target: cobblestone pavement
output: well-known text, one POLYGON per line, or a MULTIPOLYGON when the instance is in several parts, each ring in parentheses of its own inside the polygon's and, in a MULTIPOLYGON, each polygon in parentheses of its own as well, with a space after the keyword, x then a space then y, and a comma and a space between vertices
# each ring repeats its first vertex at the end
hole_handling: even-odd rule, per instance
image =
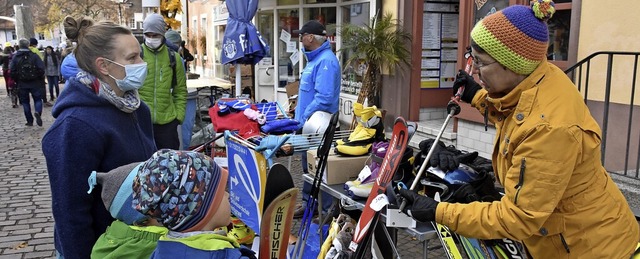
POLYGON ((22 107, 11 108, 11 102, 6 93, 3 79, 0 79, 0 115, 2 121, 0 128, 0 141, 4 150, 0 159, 0 259, 9 258, 51 258, 54 252, 53 237, 53 219, 51 211, 51 197, 45 161, 41 149, 41 138, 53 121, 51 115, 51 107, 44 107, 43 114, 43 127, 34 126, 30 127, 25 126, 26 120, 23 113, 22 107))

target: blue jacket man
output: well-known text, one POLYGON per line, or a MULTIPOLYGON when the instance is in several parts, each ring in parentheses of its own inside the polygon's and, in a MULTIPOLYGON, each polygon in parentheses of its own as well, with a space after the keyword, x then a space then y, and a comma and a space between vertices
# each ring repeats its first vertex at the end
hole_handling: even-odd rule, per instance
MULTIPOLYGON (((327 41, 325 27, 319 22, 315 20, 311 20, 304 25, 299 31, 293 31, 299 34, 299 39, 308 62, 303 71, 300 80, 298 99, 298 103, 295 110, 295 119, 300 122, 301 128, 310 116, 317 111, 324 111, 332 114, 338 112, 340 87, 340 66, 337 57, 333 52, 329 41, 327 41)), ((325 212, 331 207, 333 199, 329 194, 322 192, 322 207, 325 212)), ((311 184, 305 182, 303 186, 303 204, 306 204, 311 190, 311 184)), ((302 166, 304 174, 308 172, 307 163, 307 157, 305 153, 302 156, 302 166)), ((305 207, 298 207, 294 213, 294 217, 302 217, 305 207)))
POLYGON ((340 66, 337 58, 331 49, 331 45, 326 39, 326 31, 323 25, 313 19, 304 25, 300 31, 300 40, 304 48, 303 49, 308 62, 303 71, 300 80, 298 101, 294 118, 302 124, 316 111, 325 111, 331 113, 338 112, 340 85, 340 66))

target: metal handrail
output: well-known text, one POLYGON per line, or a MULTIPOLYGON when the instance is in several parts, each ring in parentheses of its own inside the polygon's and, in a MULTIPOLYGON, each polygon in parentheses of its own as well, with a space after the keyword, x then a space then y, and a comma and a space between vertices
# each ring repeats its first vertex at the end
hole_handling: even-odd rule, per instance
MULTIPOLYGON (((607 148, 607 136, 609 121, 609 111, 611 100, 611 85, 614 71, 613 66, 614 56, 634 56, 634 62, 632 73, 627 70, 618 73, 632 74, 632 80, 629 104, 629 115, 627 125, 625 154, 623 175, 628 176, 627 174, 629 159, 632 128, 632 122, 634 106, 634 99, 636 84, 639 57, 640 52, 614 51, 599 51, 591 54, 565 70, 564 72, 568 75, 577 86, 579 91, 583 93, 585 104, 588 100, 590 70, 593 59, 599 56, 606 56, 607 58, 603 106, 604 107, 602 125, 601 158, 604 165, 607 148), (583 66, 586 65, 586 71, 583 80, 583 66), (584 89, 581 89, 584 81, 584 89)), ((640 142, 638 146, 635 171, 635 178, 639 178, 640 166, 640 142)), ((618 171, 616 170, 607 170, 610 171, 618 171)))

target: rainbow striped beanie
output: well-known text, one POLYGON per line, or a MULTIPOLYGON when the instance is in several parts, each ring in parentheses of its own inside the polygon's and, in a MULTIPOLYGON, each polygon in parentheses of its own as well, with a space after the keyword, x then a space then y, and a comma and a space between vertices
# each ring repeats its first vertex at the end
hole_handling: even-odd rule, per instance
POLYGON ((553 14, 555 10, 553 1, 549 0, 535 0, 531 2, 531 8, 521 5, 510 6, 486 17, 476 24, 471 33, 471 37, 474 42, 483 49, 493 58, 501 64, 517 74, 528 75, 532 73, 540 63, 546 60, 549 37, 548 28, 546 22, 553 14))

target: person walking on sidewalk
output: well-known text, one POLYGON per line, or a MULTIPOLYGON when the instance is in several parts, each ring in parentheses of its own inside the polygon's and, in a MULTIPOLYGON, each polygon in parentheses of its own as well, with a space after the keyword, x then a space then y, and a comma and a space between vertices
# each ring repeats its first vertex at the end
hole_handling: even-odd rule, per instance
MULTIPOLYGON (((42 53, 37 47, 38 45, 38 40, 34 38, 30 38, 29 41, 29 50, 36 54, 42 60, 40 61, 44 61, 44 57, 42 53)), ((54 106, 49 102, 47 101, 46 94, 46 84, 44 81, 44 77, 42 81, 41 80, 42 96, 44 105, 49 107, 54 106)))
POLYGON ((41 86, 43 82, 44 74, 44 64, 40 58, 29 49, 29 42, 25 39, 19 39, 19 49, 16 53, 10 64, 9 69, 11 73, 11 77, 14 79, 19 90, 18 96, 23 108, 26 120, 27 120, 26 126, 33 126, 34 116, 38 126, 42 126, 42 121, 41 117, 43 108, 42 105, 42 99, 43 89, 41 86), (29 95, 33 98, 35 112, 33 115, 32 113, 29 95))
POLYGON ((47 78, 48 85, 50 96, 50 101, 54 101, 59 95, 59 60, 57 54, 53 50, 52 46, 47 46, 45 49, 44 59, 45 69, 45 74, 47 78), (53 94, 55 89, 55 95, 53 94))
MULTIPOLYGON (((459 87, 465 87, 460 99, 478 109, 496 127, 495 146, 492 161, 495 174, 504 189, 504 195, 499 201, 463 203, 437 202, 430 198, 404 189, 399 191, 409 201, 405 211, 419 221, 434 221, 447 226, 454 232, 469 238, 521 240, 532 258, 631 258, 640 237, 639 225, 625 198, 603 166, 601 159, 601 143, 602 131, 590 112, 577 88, 564 72, 546 59, 549 36, 547 21, 555 11, 551 0, 535 0, 531 6, 513 5, 484 18, 470 31, 474 74, 479 75, 479 83, 462 70, 454 83, 454 94, 459 87)), ((486 184, 493 188, 493 181, 486 184)))
POLYGON ((176 53, 168 48, 164 38, 167 26, 162 16, 158 14, 150 14, 143 22, 143 26, 144 42, 142 46, 142 58, 148 65, 148 74, 143 86, 140 90, 140 98, 148 105, 151 110, 153 125, 154 138, 158 149, 166 148, 175 149, 180 149, 180 145, 178 133, 178 126, 184 121, 186 109, 187 97, 186 77, 180 56, 176 53))
POLYGON ((2 65, 3 72, 3 76, 5 81, 5 86, 7 91, 7 95, 11 98, 12 104, 12 108, 17 108, 18 106, 17 87, 15 82, 11 76, 9 66, 14 55, 15 50, 14 49, 10 42, 6 42, 4 47, 3 52, 0 58, 0 62, 2 65))
POLYGON ((68 17, 64 19, 65 33, 69 39, 77 40, 78 44, 74 50, 79 72, 70 78, 52 110, 52 115, 56 119, 42 139, 42 150, 46 161, 51 191, 52 209, 54 220, 54 244, 59 257, 70 258, 89 258, 95 242, 114 220, 101 200, 101 187, 87 195, 87 180, 93 171, 107 172, 124 165, 146 160, 157 150, 153 141, 151 117, 149 109, 140 99, 137 91, 146 77, 146 65, 140 57, 140 46, 130 29, 110 22, 99 22, 94 24, 92 20, 82 18, 78 20, 68 17))

